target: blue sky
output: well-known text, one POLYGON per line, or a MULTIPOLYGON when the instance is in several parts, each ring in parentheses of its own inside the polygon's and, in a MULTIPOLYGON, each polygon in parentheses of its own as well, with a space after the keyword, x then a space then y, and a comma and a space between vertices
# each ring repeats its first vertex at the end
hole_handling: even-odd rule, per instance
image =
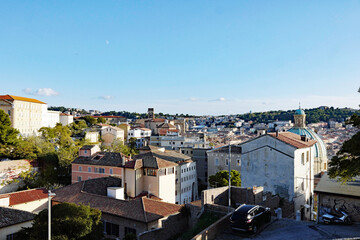
POLYGON ((1 93, 36 98, 54 106, 78 107, 88 109, 146 112, 148 107, 154 107, 156 112, 200 114, 229 114, 273 110, 285 110, 298 108, 299 101, 304 109, 323 105, 358 108, 360 94, 356 92, 360 85, 360 1, 237 1, 9 1, 0 3, 0 69, 1 93))

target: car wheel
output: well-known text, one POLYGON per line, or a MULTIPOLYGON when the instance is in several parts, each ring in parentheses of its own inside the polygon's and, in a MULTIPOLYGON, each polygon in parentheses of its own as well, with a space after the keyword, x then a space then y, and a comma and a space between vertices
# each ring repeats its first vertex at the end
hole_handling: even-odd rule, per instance
POLYGON ((256 225, 253 225, 252 230, 253 235, 254 234, 257 233, 258 230, 256 225))
POLYGON ((350 218, 346 218, 345 221, 345 222, 347 225, 351 225, 352 223, 351 219, 350 218))

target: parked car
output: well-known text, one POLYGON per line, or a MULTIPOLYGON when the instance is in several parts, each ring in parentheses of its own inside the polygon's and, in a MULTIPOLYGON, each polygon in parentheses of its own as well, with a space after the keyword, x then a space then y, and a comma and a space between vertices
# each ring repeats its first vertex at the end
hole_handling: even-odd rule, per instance
POLYGON ((251 231, 252 233, 256 233, 261 225, 262 225, 267 222, 270 222, 271 218, 271 214, 270 209, 262 206, 256 205, 249 205, 243 204, 235 210, 235 211, 230 218, 230 222, 232 229, 236 230, 245 231, 251 231))

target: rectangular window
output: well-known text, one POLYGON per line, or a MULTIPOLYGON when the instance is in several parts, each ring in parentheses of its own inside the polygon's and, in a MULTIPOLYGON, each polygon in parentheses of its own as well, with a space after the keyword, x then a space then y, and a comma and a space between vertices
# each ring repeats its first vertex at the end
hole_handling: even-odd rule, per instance
POLYGON ((168 168, 167 170, 167 174, 173 174, 174 172, 174 168, 168 168))
POLYGON ((99 168, 99 173, 105 173, 105 169, 103 168, 99 168))
POLYGON ((85 155, 87 152, 87 150, 84 150, 85 155))
POLYGON ((219 159, 215 159, 215 166, 219 166, 219 159))
POLYGON ((88 172, 91 172, 91 167, 88 167, 88 172))
POLYGON ((79 166, 79 170, 81 173, 82 170, 82 166, 79 166))
POLYGON ((99 172, 99 169, 98 168, 94 168, 94 172, 97 173, 99 172))
POLYGON ((237 166, 241 166, 241 160, 239 159, 237 159, 237 166))
POLYGON ((226 158, 225 161, 225 165, 228 166, 229 164, 229 159, 226 158))
POLYGON ((81 182, 82 181, 82 177, 80 176, 77 177, 78 182, 81 182))
POLYGON ((304 165, 305 164, 304 160, 305 156, 304 153, 302 153, 301 158, 301 164, 304 165))
POLYGON ((309 151, 307 151, 306 162, 309 162, 309 151))
POLYGON ((125 236, 128 234, 132 234, 136 235, 136 229, 125 227, 124 231, 125 229, 125 236))
POLYGON ((106 234, 108 235, 112 235, 113 236, 119 237, 119 226, 118 224, 114 224, 109 222, 106 222, 106 224, 104 224, 106 234))
POLYGON ((11 116, 11 112, 12 111, 8 110, 8 115, 11 116))
POLYGON ((154 169, 147 169, 147 175, 150 176, 156 176, 156 170, 154 169))
POLYGON ((111 174, 113 174, 113 169, 110 169, 109 172, 111 174))

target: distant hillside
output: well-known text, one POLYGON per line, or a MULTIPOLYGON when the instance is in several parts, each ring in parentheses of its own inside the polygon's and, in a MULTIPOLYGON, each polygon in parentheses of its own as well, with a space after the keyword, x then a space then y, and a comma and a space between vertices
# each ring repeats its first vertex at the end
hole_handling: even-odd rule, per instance
MULTIPOLYGON (((340 122, 344 121, 355 113, 360 115, 360 111, 358 110, 347 108, 337 108, 329 107, 331 108, 325 107, 320 107, 318 108, 308 109, 304 109, 306 116, 307 123, 314 123, 322 121, 326 122, 330 120, 334 120, 340 122)), ((293 116, 296 110, 290 110, 286 111, 276 111, 262 112, 242 114, 238 116, 246 121, 250 121, 268 123, 277 120, 283 121, 292 120, 293 122, 293 116)))

